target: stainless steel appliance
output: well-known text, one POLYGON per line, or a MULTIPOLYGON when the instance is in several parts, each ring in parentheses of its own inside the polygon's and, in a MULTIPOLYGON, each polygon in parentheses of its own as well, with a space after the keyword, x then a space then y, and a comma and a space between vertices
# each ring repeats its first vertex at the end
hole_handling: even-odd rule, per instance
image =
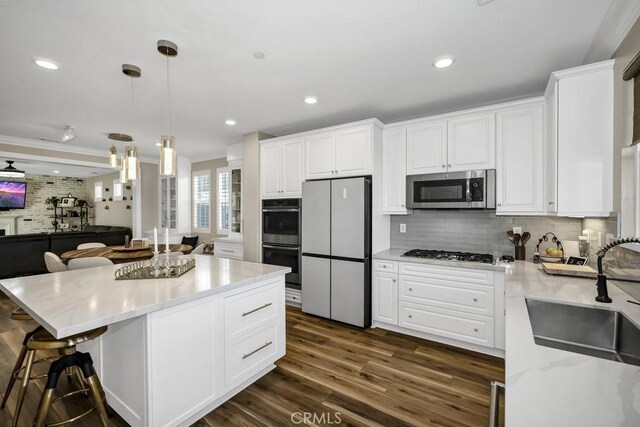
POLYGON ((308 313, 362 327, 369 327, 371 323, 371 280, 370 273, 371 237, 371 179, 363 177, 342 179, 311 181, 304 182, 302 188, 302 311, 308 313))
POLYGON ((263 200, 262 219, 262 263, 291 267, 292 272, 285 275, 286 287, 300 289, 301 279, 300 271, 301 257, 300 237, 301 233, 301 199, 281 199, 277 200, 263 200))
POLYGON ((300 245, 301 203, 301 199, 279 199, 277 200, 263 200, 262 213, 262 242, 265 243, 289 245, 300 245))
POLYGON ((480 170, 407 176, 407 207, 414 209, 495 209, 496 205, 495 193, 496 189, 495 170, 480 170))

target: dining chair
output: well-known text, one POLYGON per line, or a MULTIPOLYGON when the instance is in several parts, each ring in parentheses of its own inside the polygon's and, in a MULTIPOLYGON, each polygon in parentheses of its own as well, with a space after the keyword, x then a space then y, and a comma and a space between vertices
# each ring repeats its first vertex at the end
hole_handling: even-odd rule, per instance
POLYGON ((86 257, 82 258, 76 258, 69 260, 68 265, 68 270, 75 270, 88 268, 109 265, 113 265, 113 263, 110 259, 103 257, 86 257))
POLYGON ((191 253, 192 254, 203 254, 204 252, 205 244, 202 243, 195 247, 191 253))
POLYGON ((78 245, 77 248, 78 250, 83 249, 97 248, 106 247, 106 245, 102 243, 96 242, 91 242, 89 243, 83 243, 78 245))
POLYGON ((59 257, 55 254, 51 252, 45 252, 44 257, 45 262, 48 272, 52 273, 64 271, 68 270, 68 268, 59 257))
POLYGON ((195 248, 198 242, 199 236, 195 235, 197 236, 183 236, 181 242, 182 245, 188 245, 192 247, 193 248, 195 248))

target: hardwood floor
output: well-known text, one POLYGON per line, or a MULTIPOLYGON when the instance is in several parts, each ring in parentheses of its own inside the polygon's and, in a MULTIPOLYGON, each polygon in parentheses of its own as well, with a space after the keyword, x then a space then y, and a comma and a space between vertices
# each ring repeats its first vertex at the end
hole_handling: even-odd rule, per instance
MULTIPOLYGON (((504 380, 504 362, 499 359, 380 329, 361 330, 304 314, 298 309, 287 306, 287 355, 277 363, 277 368, 196 423, 197 427, 226 426, 346 425, 363 426, 486 426, 488 422, 489 386, 491 380, 504 380)), ((25 331, 36 326, 30 322, 14 322, 8 318, 14 304, 2 295, 0 301, 0 387, 3 392, 25 331)), ((43 385, 40 379, 30 389, 21 414, 21 426, 30 426, 43 385)), ((80 413, 87 403, 65 401, 54 406, 52 418, 80 413)), ((15 390, 6 409, 0 411, 0 425, 10 425, 15 403, 15 390)), ((75 426, 97 426, 97 419, 92 415, 75 426)), ((116 416, 110 420, 113 426, 127 426, 123 420, 116 416)), ((60 381, 61 389, 69 388, 65 381, 60 381)), ((501 401, 501 425, 505 407, 501 401)))

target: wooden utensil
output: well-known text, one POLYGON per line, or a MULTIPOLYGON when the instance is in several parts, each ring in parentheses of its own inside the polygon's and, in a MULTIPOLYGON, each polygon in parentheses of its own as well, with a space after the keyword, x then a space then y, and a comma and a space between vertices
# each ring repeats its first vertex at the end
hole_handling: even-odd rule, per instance
POLYGON ((530 239, 531 235, 529 232, 523 232, 521 240, 522 246, 525 246, 529 239, 530 239))
POLYGON ((513 244, 514 240, 514 234, 512 230, 510 230, 506 233, 508 238, 513 244))
POLYGON ((519 246, 519 244, 521 240, 521 235, 519 233, 515 233, 513 236, 513 241, 515 246, 519 246))

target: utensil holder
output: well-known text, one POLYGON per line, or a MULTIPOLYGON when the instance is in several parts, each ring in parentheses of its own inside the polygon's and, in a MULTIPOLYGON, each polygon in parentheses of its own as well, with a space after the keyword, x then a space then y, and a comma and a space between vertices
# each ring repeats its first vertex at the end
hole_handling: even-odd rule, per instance
POLYGON ((526 258, 526 247, 524 246, 515 246, 515 260, 522 261, 524 261, 526 258))

